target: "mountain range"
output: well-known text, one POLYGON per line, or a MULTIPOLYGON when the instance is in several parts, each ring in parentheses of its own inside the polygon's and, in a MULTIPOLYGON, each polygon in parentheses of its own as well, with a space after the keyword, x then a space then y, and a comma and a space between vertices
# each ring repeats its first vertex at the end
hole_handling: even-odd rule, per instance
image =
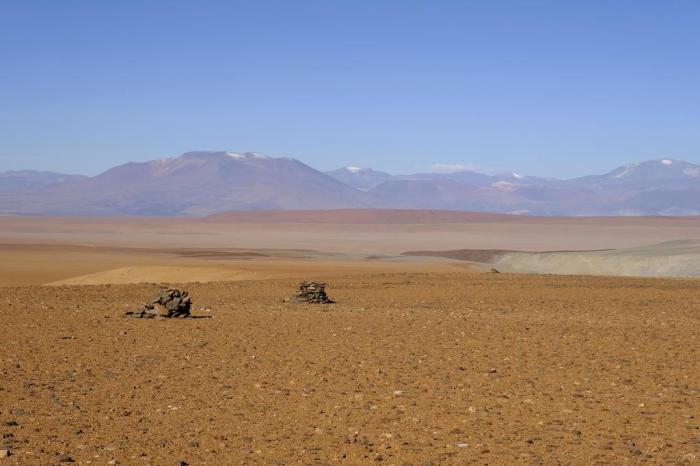
POLYGON ((301 210, 359 208, 434 209, 541 215, 700 215, 700 166, 679 160, 663 159, 630 164, 601 175, 590 175, 567 180, 527 176, 514 173, 492 175, 466 170, 450 173, 419 173, 408 175, 395 175, 367 168, 350 166, 323 173, 293 158, 267 156, 252 152, 198 151, 175 157, 121 165, 93 177, 26 170, 0 173, 0 214, 97 215, 183 215, 203 216, 233 210, 301 210))

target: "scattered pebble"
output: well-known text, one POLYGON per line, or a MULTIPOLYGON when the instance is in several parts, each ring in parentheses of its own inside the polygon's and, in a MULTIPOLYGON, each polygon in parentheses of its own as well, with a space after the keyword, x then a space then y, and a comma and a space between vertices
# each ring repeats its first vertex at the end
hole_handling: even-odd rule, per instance
POLYGON ((628 443, 628 448, 630 452, 633 456, 638 456, 642 455, 642 451, 641 450, 634 442, 630 441, 628 443))

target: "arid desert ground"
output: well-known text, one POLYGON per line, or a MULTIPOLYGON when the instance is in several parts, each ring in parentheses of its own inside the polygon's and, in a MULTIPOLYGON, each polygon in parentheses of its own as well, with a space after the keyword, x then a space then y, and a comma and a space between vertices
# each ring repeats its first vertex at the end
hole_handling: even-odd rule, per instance
POLYGON ((241 214, 204 219, 0 217, 0 310, 4 347, 0 360, 0 449, 10 451, 0 465, 92 464, 96 465, 247 464, 695 464, 700 458, 700 285, 691 265, 668 266, 697 253, 700 218, 536 218, 420 212, 385 212, 380 219, 367 212, 321 214, 241 214), (188 289, 194 300, 194 312, 212 319, 126 319, 123 314, 149 300, 164 285, 188 289), (283 301, 303 279, 326 280, 333 305, 306 305, 283 301), (502 254, 535 254, 542 273, 491 273, 494 262, 482 262, 484 257, 514 258, 502 254), (576 254, 591 263, 590 254, 606 257, 583 275, 559 275, 551 268, 572 262, 560 254, 576 254), (687 277, 600 277, 601 270, 623 274, 651 268, 663 275, 680 269, 687 277), (619 257, 643 266, 608 267, 619 257))

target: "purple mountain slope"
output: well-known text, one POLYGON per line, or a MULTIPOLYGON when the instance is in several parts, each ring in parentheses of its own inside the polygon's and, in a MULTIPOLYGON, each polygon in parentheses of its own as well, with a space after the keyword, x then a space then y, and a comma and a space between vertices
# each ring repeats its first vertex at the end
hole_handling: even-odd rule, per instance
POLYGON ((489 175, 472 171, 449 173, 421 173, 397 176, 378 171, 350 166, 323 173, 295 159, 269 157, 255 153, 210 151, 186 153, 178 157, 120 165, 93 177, 27 171, 0 173, 0 214, 113 215, 206 215, 229 210, 297 210, 357 208, 444 209, 544 215, 700 215, 700 166, 679 160, 663 159, 627 165, 601 175, 593 175, 567 180, 550 179, 511 174, 489 175))

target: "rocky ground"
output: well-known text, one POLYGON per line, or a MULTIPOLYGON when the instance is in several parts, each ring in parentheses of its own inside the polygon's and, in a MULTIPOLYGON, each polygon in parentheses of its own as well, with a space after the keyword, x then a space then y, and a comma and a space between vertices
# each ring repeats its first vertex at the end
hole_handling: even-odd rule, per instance
POLYGON ((297 278, 181 285, 192 294, 194 315, 202 306, 211 308, 212 319, 127 319, 121 315, 153 297, 157 285, 30 287, 0 288, 0 318, 4 348, 0 356, 0 448, 10 452, 0 465, 93 464, 150 465, 199 464, 521 464, 678 464, 697 462, 700 457, 700 281, 455 273, 378 273, 329 279, 327 290, 335 305, 313 305, 282 301, 295 293, 297 278))

